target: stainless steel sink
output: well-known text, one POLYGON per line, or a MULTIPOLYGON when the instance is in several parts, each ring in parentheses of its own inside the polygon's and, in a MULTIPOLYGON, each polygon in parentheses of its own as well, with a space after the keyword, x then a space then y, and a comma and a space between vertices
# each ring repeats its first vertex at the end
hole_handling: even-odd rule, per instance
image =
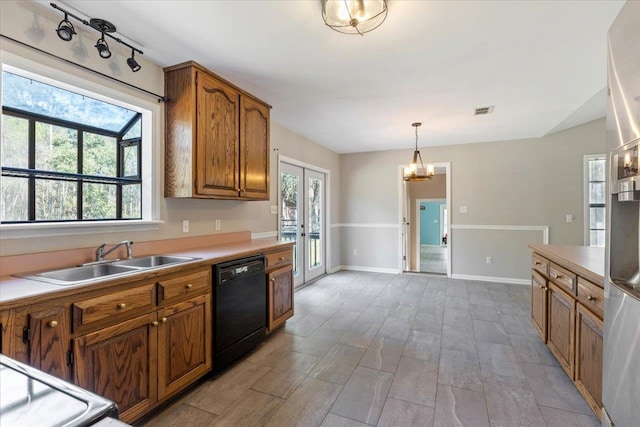
POLYGON ((142 271, 195 260, 200 258, 176 256, 155 255, 145 257, 96 263, 89 264, 75 267, 42 272, 23 275, 21 277, 45 282, 58 285, 68 286, 94 283, 106 278, 111 278, 134 273, 142 271))
POLYGON ((73 285, 87 283, 104 277, 124 274, 137 271, 137 269, 124 266, 119 266, 110 263, 106 264, 99 264, 75 267, 38 273, 22 276, 31 279, 38 280, 60 285, 73 285))
POLYGON ((117 266, 124 266, 138 268, 150 268, 191 261, 198 258, 175 256, 155 255, 145 257, 129 259, 113 262, 112 265, 117 266))

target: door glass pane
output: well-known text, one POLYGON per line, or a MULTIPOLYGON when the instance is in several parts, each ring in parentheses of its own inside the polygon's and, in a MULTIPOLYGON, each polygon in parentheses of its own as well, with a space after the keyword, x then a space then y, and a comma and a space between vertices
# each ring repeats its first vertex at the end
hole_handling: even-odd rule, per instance
MULTIPOLYGON (((281 239, 284 241, 295 241, 293 259, 297 260, 297 249, 299 245, 298 238, 298 231, 299 221, 301 213, 298 208, 300 195, 299 193, 300 187, 299 176, 283 172, 281 175, 281 220, 280 228, 281 232, 281 239)), ((294 261, 294 275, 299 275, 298 263, 294 261)))
POLYGON ((322 184, 321 180, 314 178, 310 178, 308 191, 309 197, 309 222, 307 231, 309 234, 309 268, 313 268, 319 266, 322 262, 321 237, 321 226, 322 184))

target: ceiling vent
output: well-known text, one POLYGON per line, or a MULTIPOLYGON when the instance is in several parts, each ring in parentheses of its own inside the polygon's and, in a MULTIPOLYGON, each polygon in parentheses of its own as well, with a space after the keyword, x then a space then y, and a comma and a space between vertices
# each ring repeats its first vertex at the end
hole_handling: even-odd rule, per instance
POLYGON ((489 106, 485 107, 481 107, 475 108, 474 113, 474 115, 484 115, 492 113, 494 106, 489 106))

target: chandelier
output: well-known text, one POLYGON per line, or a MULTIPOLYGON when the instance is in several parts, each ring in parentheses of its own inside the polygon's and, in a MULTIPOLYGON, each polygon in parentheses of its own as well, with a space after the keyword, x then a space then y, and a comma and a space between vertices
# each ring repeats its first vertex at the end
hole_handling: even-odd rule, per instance
POLYGON ((386 0, 322 0, 322 14, 325 24, 336 31, 347 34, 357 34, 362 35, 373 30, 381 25, 387 17, 387 5, 386 0))
POLYGON ((429 164, 425 167, 419 150, 418 149, 418 128, 423 123, 417 122, 411 124, 415 129, 415 149, 412 163, 404 169, 404 173, 403 180, 408 182, 415 181, 423 181, 430 180, 434 173, 434 166, 429 164), (418 165, 418 159, 420 163, 418 165))

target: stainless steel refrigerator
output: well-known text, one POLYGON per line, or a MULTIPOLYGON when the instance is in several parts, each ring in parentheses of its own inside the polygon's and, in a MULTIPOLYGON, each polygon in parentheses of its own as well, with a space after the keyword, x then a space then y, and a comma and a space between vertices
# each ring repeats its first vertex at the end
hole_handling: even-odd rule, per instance
POLYGON ((603 426, 632 427, 640 426, 640 179, 638 150, 640 146, 640 1, 627 1, 609 30, 608 39, 608 75, 609 97, 607 117, 607 129, 609 177, 608 185, 610 201, 607 211, 607 220, 609 233, 606 257, 603 375, 603 426))

